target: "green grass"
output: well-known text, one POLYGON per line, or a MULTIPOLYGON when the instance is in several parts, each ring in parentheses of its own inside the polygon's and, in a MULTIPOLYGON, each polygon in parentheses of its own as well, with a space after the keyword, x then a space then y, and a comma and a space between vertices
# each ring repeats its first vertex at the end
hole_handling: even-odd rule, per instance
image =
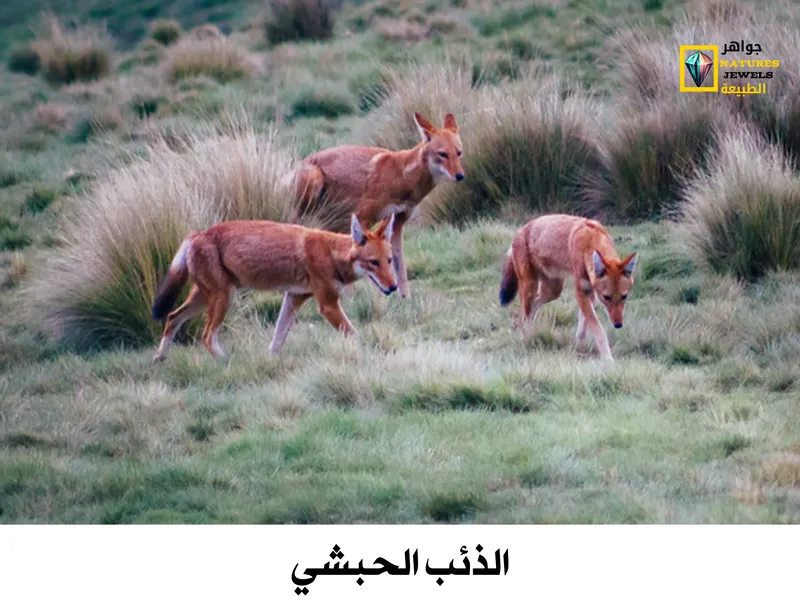
MULTIPOLYGON (((704 116, 656 109, 620 127, 619 101, 634 110, 673 75, 628 71, 618 52, 618 31, 635 26, 645 57, 672 47, 662 41, 683 30, 677 1, 491 3, 370 1, 333 7, 330 37, 267 43, 261 1, 139 0, 124 3, 75 0, 60 14, 87 25, 106 20, 113 44, 101 79, 50 87, 23 52, 44 2, 5 2, 0 13, 0 276, 0 523, 798 523, 800 510, 792 499, 800 480, 800 425, 796 417, 800 375, 800 285, 796 255, 797 167, 790 157, 738 141, 725 151, 695 133, 704 116), (384 296, 363 280, 343 306, 361 336, 345 340, 320 317, 313 301, 304 306, 279 358, 266 354, 280 306, 279 294, 238 294, 221 336, 231 360, 216 361, 187 334, 159 366, 151 363, 160 326, 148 317, 152 291, 181 235, 222 215, 293 217, 269 199, 283 159, 342 143, 378 143, 401 149, 418 142, 410 117, 417 109, 437 125, 452 110, 461 128, 467 181, 439 188, 404 234, 412 297, 384 296), (576 345, 577 307, 569 282, 561 298, 541 309, 530 341, 512 326, 520 305, 498 306, 500 268, 511 238, 526 217, 552 210, 603 211, 623 223, 610 229, 619 253, 641 253, 623 330, 614 330, 599 308, 617 363, 602 364, 593 345, 576 345), (166 48, 147 39, 159 19, 176 19, 183 33, 166 48), (225 37, 199 40, 201 23, 217 24, 225 37), (685 164, 707 151, 713 159, 698 173, 685 164)), ((788 73, 762 107, 723 107, 731 132, 740 131, 732 116, 748 121, 772 148, 795 149, 792 36, 780 43, 788 73)))
MULTIPOLYGON (((215 362, 201 346, 177 346, 163 365, 151 366, 152 348, 87 356, 60 353, 42 362, 20 341, 13 362, 0 376, 5 421, 0 428, 3 520, 11 522, 353 522, 794 522, 799 517, 781 500, 783 487, 761 474, 774 453, 790 450, 800 434, 791 416, 796 408, 790 382, 800 335, 797 280, 778 277, 770 281, 770 296, 752 297, 717 275, 699 281, 709 297, 677 306, 668 298, 685 288, 694 275, 652 276, 647 282, 671 293, 657 295, 634 289, 624 330, 609 334, 619 363, 609 370, 588 350, 573 346, 576 304, 570 294, 543 310, 536 329, 556 344, 524 343, 496 302, 499 264, 514 228, 483 223, 464 230, 410 231, 407 244, 414 296, 409 300, 382 297, 365 283, 345 309, 362 333, 362 341, 343 340, 317 317, 313 306, 305 307, 281 357, 273 360, 263 353, 273 329, 246 310, 231 319, 223 337, 233 354, 229 364, 215 362), (487 245, 480 255, 469 256, 457 245, 442 251, 439 238, 458 237, 465 248, 487 245), (51 402, 80 388, 83 404, 51 402), (359 317, 364 302, 374 303, 377 316, 359 317), (750 484, 760 490, 759 502, 746 501, 750 484)), ((645 260, 664 251, 665 226, 614 230, 622 249, 640 248, 645 260)))

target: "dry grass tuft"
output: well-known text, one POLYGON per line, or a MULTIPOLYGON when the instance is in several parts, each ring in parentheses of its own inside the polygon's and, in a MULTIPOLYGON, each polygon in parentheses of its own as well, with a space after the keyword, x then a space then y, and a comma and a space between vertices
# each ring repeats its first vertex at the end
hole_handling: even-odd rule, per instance
POLYGON ((721 111, 717 102, 700 102, 681 98, 676 100, 650 102, 645 106, 623 107, 617 109, 616 121, 602 136, 601 144, 604 153, 603 170, 590 173, 586 194, 590 212, 615 223, 632 223, 675 216, 679 211, 680 195, 685 178, 697 169, 704 169, 718 133, 726 129, 730 117, 721 111))
POLYGON ((110 41, 104 30, 95 26, 83 25, 67 25, 53 15, 46 14, 42 18, 42 25, 36 39, 31 45, 39 57, 41 64, 41 74, 46 81, 54 85, 70 84, 79 81, 91 81, 99 79, 109 73, 111 69, 110 41))
MULTIPOLYGON (((682 44, 717 44, 721 48, 732 39, 749 39, 770 40, 763 51, 757 58, 761 60, 778 60, 781 65, 773 70, 775 76, 767 82, 767 93, 753 98, 738 99, 732 96, 716 97, 712 98, 730 115, 738 115, 754 125, 769 140, 782 146, 798 167, 797 158, 800 154, 800 40, 800 32, 789 15, 782 15, 780 6, 771 11, 755 11, 752 7, 726 0, 702 3, 688 8, 683 18, 666 34, 637 29, 623 31, 613 43, 616 64, 629 98, 647 103, 657 98, 674 98, 676 69, 675 51, 682 44)), ((707 94, 684 94, 689 110, 704 110, 703 104, 708 102, 707 94)), ((751 58, 743 54, 733 54, 725 58, 735 60, 751 58)))
POLYGON ((189 135, 186 143, 176 150, 163 137, 149 143, 148 158, 114 165, 116 169, 100 175, 90 192, 76 202, 65 226, 62 249, 50 259, 30 293, 50 329, 61 339, 81 349, 122 344, 134 346, 151 342, 160 334, 160 325, 150 319, 150 308, 156 288, 182 238, 191 231, 227 219, 262 219, 323 225, 325 218, 317 214, 299 215, 280 180, 295 162, 292 153, 279 147, 274 132, 266 136, 257 135, 247 120, 233 116, 225 128, 213 126, 189 135))
POLYGON ((764 462, 760 471, 760 478, 764 483, 775 485, 782 487, 800 487, 800 453, 794 452, 786 452, 774 456, 764 462))
POLYGON ((720 151, 714 157, 707 172, 701 171, 687 184, 682 225, 686 242, 697 260, 718 272, 729 273, 746 280, 754 280, 773 270, 795 270, 800 268, 800 175, 794 172, 791 163, 780 147, 768 144, 754 132, 745 130, 723 135, 719 142, 720 151))
POLYGON ((210 77, 221 83, 225 83, 250 77, 255 71, 255 63, 248 52, 232 43, 227 38, 210 36, 202 39, 195 37, 186 37, 170 47, 167 53, 166 62, 166 79, 173 83, 185 79, 202 76, 210 77))

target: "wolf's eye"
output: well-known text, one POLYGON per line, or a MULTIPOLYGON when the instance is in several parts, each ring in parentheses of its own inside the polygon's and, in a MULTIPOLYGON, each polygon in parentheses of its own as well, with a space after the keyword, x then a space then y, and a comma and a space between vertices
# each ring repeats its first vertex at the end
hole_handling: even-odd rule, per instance
POLYGON ((626 294, 625 294, 621 296, 621 300, 624 301, 627 299, 628 295, 626 294))
POLYGON ((387 259, 388 264, 391 265, 392 263, 392 259, 391 257, 387 259))
POLYGON ((457 153, 457 156, 461 157, 460 156, 462 155, 462 151, 460 149, 457 153))
POLYGON ((612 300, 612 296, 608 295, 604 295, 603 297, 607 302, 611 302, 612 300))
POLYGON ((370 260, 370 264, 377 267, 380 263, 379 260, 370 260))
POLYGON ((438 153, 441 158, 446 159, 448 158, 448 154, 445 152, 440 152, 438 153))

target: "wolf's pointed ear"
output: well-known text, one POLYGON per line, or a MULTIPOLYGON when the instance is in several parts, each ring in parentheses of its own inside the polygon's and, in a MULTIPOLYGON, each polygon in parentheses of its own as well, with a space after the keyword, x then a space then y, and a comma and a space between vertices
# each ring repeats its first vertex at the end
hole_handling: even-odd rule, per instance
POLYGON ((421 116, 419 112, 415 112, 414 116, 415 122, 418 128, 421 138, 423 142, 430 142, 433 134, 435 131, 435 127, 431 123, 421 116))
POLYGON ((366 244, 367 238, 359 219, 356 214, 353 214, 351 218, 351 235, 354 242, 359 245, 363 245, 366 244))
POLYGON ((632 253, 622 261, 621 265, 625 276, 630 277, 632 276, 635 270, 637 264, 638 258, 638 253, 632 253))
POLYGON ((598 278, 605 276, 606 268, 605 263, 601 255, 595 249, 593 252, 593 266, 595 273, 598 278))
POLYGON ((391 229, 393 226, 394 221, 395 213, 391 213, 390 217, 384 218, 377 227, 374 231, 374 234, 379 237, 385 237, 388 239, 391 235, 391 229))
POLYGON ((453 133, 457 133, 458 129, 454 115, 451 113, 447 113, 444 118, 443 128, 452 131, 453 133))
POLYGON ((395 221, 395 213, 392 213, 388 220, 384 223, 383 227, 382 236, 387 240, 391 240, 393 233, 393 229, 395 221))

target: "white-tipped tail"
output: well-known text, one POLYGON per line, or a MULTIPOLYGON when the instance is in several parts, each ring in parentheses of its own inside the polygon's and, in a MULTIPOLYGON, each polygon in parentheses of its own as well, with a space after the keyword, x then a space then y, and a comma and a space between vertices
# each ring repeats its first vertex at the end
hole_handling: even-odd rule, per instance
POLYGON ((180 295, 182 289, 187 280, 189 275, 187 263, 187 253, 191 246, 190 240, 186 239, 182 243, 174 257, 166 276, 159 286, 156 292, 152 309, 152 315, 155 320, 160 320, 165 317, 174 305, 180 295))
POLYGON ((184 240, 179 248, 172 261, 170 267, 171 270, 176 270, 185 267, 186 263, 187 253, 191 243, 189 240, 184 240))

